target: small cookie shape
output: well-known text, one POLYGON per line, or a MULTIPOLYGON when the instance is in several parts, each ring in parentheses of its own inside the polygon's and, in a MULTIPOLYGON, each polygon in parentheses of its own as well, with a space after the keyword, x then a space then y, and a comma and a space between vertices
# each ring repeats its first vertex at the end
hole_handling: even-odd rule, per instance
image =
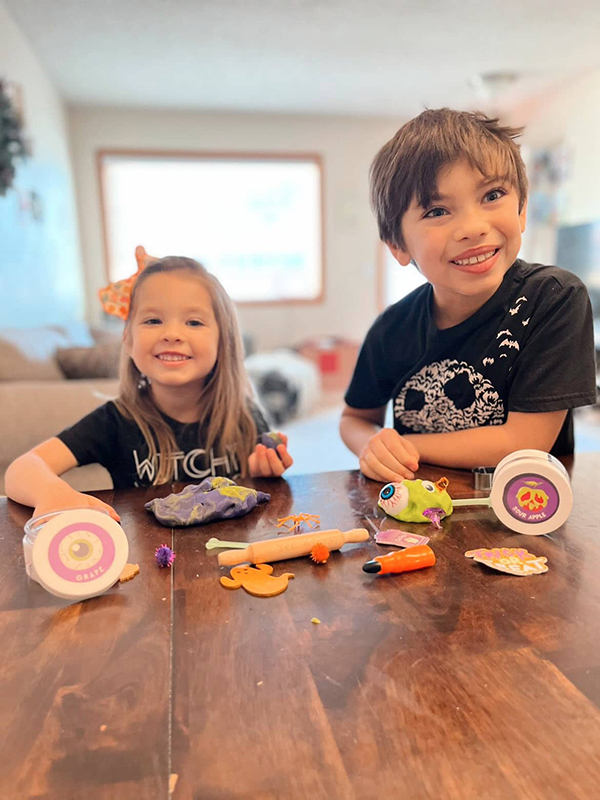
POLYGON ((139 564, 135 564, 127 563, 124 568, 120 575, 119 580, 121 582, 125 582, 130 580, 134 578, 140 571, 139 564))

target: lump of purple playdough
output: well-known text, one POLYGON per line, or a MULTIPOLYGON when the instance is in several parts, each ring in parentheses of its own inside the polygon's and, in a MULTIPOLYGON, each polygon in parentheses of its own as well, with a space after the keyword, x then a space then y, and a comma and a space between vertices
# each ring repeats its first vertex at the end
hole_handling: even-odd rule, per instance
POLYGON ((179 493, 171 494, 162 499, 156 498, 145 504, 145 508, 153 512, 161 524, 184 526, 199 525, 221 519, 227 519, 243 516, 253 509, 258 503, 267 502, 271 499, 270 494, 237 485, 233 480, 217 477, 205 479, 200 485, 189 484, 179 493))
POLYGON ((275 432, 267 432, 260 435, 260 443, 264 445, 270 449, 276 449, 279 444, 283 444, 283 441, 279 433, 275 432))

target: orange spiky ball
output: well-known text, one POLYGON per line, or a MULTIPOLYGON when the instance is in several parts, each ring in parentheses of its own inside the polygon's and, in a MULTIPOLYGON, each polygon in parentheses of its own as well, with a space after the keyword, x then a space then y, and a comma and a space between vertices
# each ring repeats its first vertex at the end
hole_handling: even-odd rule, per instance
POLYGON ((330 553, 329 549, 323 544, 318 543, 313 546, 311 553, 311 558, 315 563, 322 564, 326 563, 329 557, 330 553))

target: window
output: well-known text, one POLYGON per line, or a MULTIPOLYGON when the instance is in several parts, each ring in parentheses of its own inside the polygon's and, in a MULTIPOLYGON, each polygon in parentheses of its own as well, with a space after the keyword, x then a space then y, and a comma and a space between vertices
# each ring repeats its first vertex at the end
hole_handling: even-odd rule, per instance
POLYGON ((98 155, 105 230, 108 280, 113 281, 129 276, 135 269, 133 253, 136 245, 142 244, 151 255, 184 255, 197 259, 220 280, 234 301, 248 303, 321 300, 323 282, 321 188, 321 164, 317 156, 259 156, 152 153, 116 151, 101 151, 98 155))

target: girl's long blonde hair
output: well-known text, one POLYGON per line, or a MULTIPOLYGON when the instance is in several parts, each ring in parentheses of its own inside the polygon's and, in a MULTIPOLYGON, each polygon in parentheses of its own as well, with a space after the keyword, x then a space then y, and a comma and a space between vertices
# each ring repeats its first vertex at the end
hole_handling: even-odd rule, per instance
MULTIPOLYGON (((124 331, 124 340, 131 336, 131 323, 140 286, 154 274, 184 271, 196 276, 210 295, 213 311, 219 332, 219 338, 216 364, 207 378, 200 395, 199 444, 209 454, 212 447, 221 455, 236 453, 242 475, 246 475, 248 458, 256 444, 257 426, 248 406, 253 397, 253 391, 243 363, 243 346, 235 307, 220 282, 199 263, 187 257, 169 256, 153 262, 141 272, 133 287, 129 312, 124 331)), ((120 365, 120 393, 116 403, 120 412, 138 425, 148 445, 150 461, 158 462, 158 469, 153 480, 154 485, 170 482, 174 477, 173 454, 179 450, 173 432, 153 402, 150 389, 141 387, 144 377, 123 347, 120 365)))

